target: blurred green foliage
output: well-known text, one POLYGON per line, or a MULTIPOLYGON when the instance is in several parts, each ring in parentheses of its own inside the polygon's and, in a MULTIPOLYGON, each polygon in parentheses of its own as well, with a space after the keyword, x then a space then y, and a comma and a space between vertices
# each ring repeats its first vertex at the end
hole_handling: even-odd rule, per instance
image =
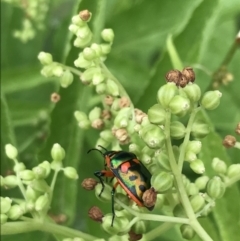
MULTIPOLYGON (((103 204, 99 202, 92 192, 87 192, 81 188, 80 183, 85 177, 92 177, 96 167, 102 169, 102 162, 97 154, 86 155, 87 150, 94 146, 99 132, 93 130, 83 131, 78 127, 73 115, 74 110, 89 111, 94 105, 94 90, 82 85, 77 77, 72 85, 66 89, 60 89, 58 81, 54 79, 47 79, 40 75, 41 67, 36 57, 40 51, 51 52, 55 60, 73 66, 73 62, 80 51, 71 45, 72 37, 68 29, 71 18, 81 9, 89 9, 93 14, 93 20, 98 6, 99 2, 105 2, 105 12, 101 14, 101 22, 104 27, 113 28, 115 35, 113 47, 106 64, 114 75, 119 79, 129 94, 136 107, 146 111, 156 102, 156 90, 165 83, 164 76, 166 72, 172 68, 170 60, 166 50, 166 39, 169 34, 173 35, 174 43, 185 66, 194 66, 199 65, 211 72, 218 68, 233 42, 240 26, 240 9, 239 0, 226 1, 222 0, 205 1, 201 0, 170 0, 155 1, 139 0, 116 0, 74 1, 56 0, 51 2, 49 12, 45 21, 46 30, 37 33, 35 39, 25 44, 12 37, 12 30, 18 28, 24 16, 20 10, 6 3, 1 3, 1 107, 1 175, 5 175, 12 167, 12 163, 6 158, 4 151, 4 144, 13 143, 20 151, 20 160, 30 168, 44 160, 50 160, 50 149, 54 143, 59 143, 66 151, 65 166, 72 166, 77 168, 80 177, 77 183, 60 176, 55 190, 51 213, 57 214, 64 213, 68 218, 68 225, 85 232, 93 233, 97 236, 107 238, 106 234, 99 228, 99 224, 92 221, 87 217, 88 209, 93 205, 100 206, 105 213, 110 211, 110 204, 103 204), (50 94, 58 91, 62 99, 55 105, 50 100, 50 94)), ((221 158, 230 164, 239 161, 239 152, 232 150, 226 152, 221 146, 221 138, 228 134, 234 134, 234 129, 240 118, 240 67, 240 52, 237 51, 228 67, 235 79, 227 86, 221 86, 219 90, 223 93, 220 106, 208 115, 215 130, 210 136, 204 139, 202 159, 208 164, 214 156, 221 158)), ((201 221, 203 226, 216 241, 233 241, 240 237, 239 219, 240 207, 240 184, 230 188, 222 199, 218 202, 213 214, 201 221)), ((52 235, 37 232, 26 234, 2 237, 4 241, 19 240, 53 240, 52 235)), ((196 68, 196 81, 203 91, 207 89, 211 81, 211 77, 203 71, 196 68)), ((175 229, 165 233, 161 241, 182 240, 180 233, 175 229)), ((2 196, 19 196, 18 190, 2 191, 2 196)), ((207 174, 211 175, 211 167, 206 164, 207 174)))

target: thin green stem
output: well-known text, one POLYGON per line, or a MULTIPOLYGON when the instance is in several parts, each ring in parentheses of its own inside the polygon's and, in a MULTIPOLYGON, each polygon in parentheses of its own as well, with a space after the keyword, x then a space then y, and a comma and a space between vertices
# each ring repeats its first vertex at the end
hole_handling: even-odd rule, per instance
POLYGON ((61 235, 64 237, 68 237, 72 238, 76 237, 80 237, 87 240, 91 241, 97 239, 97 237, 82 232, 77 230, 66 227, 52 223, 46 222, 47 221, 40 222, 30 218, 24 217, 20 218, 25 220, 26 221, 12 222, 8 222, 3 225, 2 226, 1 231, 1 235, 9 235, 23 233, 39 230, 40 231, 47 232, 53 234, 61 235))
POLYGON ((178 223, 185 224, 189 224, 189 220, 186 218, 171 217, 162 215, 148 214, 144 213, 140 213, 132 209, 128 206, 121 202, 119 199, 115 198, 116 202, 120 205, 125 209, 127 210, 132 214, 142 220, 148 220, 161 222, 178 223))
POLYGON ((144 235, 145 240, 148 240, 149 241, 154 239, 158 237, 162 234, 166 232, 168 230, 174 226, 174 224, 172 223, 165 223, 155 228, 144 235))
POLYGON ((125 228, 124 227, 122 231, 117 234, 120 235, 120 236, 125 234, 125 233, 129 231, 134 224, 140 220, 138 219, 140 218, 136 217, 132 219, 125 228))
POLYGON ((237 175, 228 180, 225 184, 226 187, 228 187, 232 185, 238 181, 240 180, 240 174, 238 175, 237 175))
POLYGON ((51 192, 50 191, 49 205, 50 205, 52 200, 54 188, 56 183, 57 177, 58 174, 60 170, 55 170, 54 175, 51 182, 50 188, 51 192))
POLYGON ((65 64, 57 63, 65 69, 70 71, 75 74, 79 76, 83 73, 77 69, 76 68, 64 65, 65 64))
POLYGON ((179 155, 178 166, 181 173, 182 171, 182 169, 185 155, 186 151, 186 148, 189 141, 190 135, 192 128, 193 123, 197 113, 201 110, 201 107, 198 107, 194 109, 191 114, 187 125, 186 132, 183 143, 181 148, 180 157, 179 155))
POLYGON ((106 0, 100 0, 96 2, 97 6, 97 10, 94 16, 93 23, 93 42, 99 43, 100 42, 101 32, 104 27, 105 23, 105 19, 106 13, 105 15, 106 9, 106 0))
POLYGON ((174 175, 177 188, 181 202, 184 208, 189 219, 189 223, 195 231, 203 241, 213 241, 211 238, 199 223, 197 219, 193 210, 187 194, 183 184, 182 175, 176 162, 173 151, 172 146, 170 135, 170 129, 171 113, 167 111, 166 118, 165 126, 166 144, 166 148, 169 156, 169 160, 172 171, 174 175))

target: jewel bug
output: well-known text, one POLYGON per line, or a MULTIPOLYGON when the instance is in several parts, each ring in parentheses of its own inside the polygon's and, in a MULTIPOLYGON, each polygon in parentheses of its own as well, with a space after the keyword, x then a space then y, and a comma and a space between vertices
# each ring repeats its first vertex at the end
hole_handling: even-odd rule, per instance
POLYGON ((104 186, 103 177, 107 177, 116 178, 117 180, 112 189, 112 212, 113 216, 111 226, 113 226, 115 216, 114 205, 114 196, 116 188, 119 185, 124 189, 127 194, 138 206, 145 207, 149 210, 153 210, 154 206, 150 207, 145 206, 142 199, 143 193, 151 187, 151 183, 150 182, 151 178, 151 174, 146 167, 142 164, 140 160, 138 160, 135 154, 130 152, 122 151, 109 151, 101 146, 98 147, 102 148, 105 152, 95 148, 89 150, 88 153, 94 150, 100 152, 104 158, 104 162, 105 170, 97 171, 93 173, 99 180, 102 186, 101 192, 99 194, 100 197, 104 190, 104 186))

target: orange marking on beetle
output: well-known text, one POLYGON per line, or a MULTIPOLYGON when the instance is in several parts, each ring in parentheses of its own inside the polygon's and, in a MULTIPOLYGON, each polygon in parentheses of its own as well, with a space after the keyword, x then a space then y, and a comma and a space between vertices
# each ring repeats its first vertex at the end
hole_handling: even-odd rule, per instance
POLYGON ((115 177, 114 173, 112 171, 108 171, 104 170, 100 172, 103 173, 105 177, 115 177))
POLYGON ((131 167, 131 164, 128 162, 124 163, 121 165, 121 172, 126 173, 128 172, 129 167, 131 167))

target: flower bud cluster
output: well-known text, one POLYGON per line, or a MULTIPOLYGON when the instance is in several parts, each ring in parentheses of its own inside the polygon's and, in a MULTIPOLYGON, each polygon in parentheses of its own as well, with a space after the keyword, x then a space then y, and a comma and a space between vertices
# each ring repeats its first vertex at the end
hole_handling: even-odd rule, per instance
POLYGON ((8 158, 14 160, 14 171, 16 175, 11 174, 4 177, 0 176, 1 183, 1 187, 10 188, 19 187, 25 199, 25 200, 14 201, 18 203, 12 204, 13 200, 7 197, 1 197, 1 224, 5 223, 8 219, 15 220, 19 219, 23 214, 34 211, 39 212, 46 213, 50 207, 51 196, 53 191, 53 186, 50 187, 45 179, 47 179, 52 169, 56 175, 59 171, 63 171, 63 172, 66 177, 74 180, 78 178, 78 175, 74 167, 62 167, 62 161, 65 156, 65 152, 63 148, 58 144, 54 144, 51 153, 53 160, 52 162, 44 161, 31 169, 27 169, 23 163, 17 160, 18 150, 12 145, 8 143, 5 147, 5 151, 8 158))
POLYGON ((14 5, 21 9, 24 13, 24 17, 22 20, 21 24, 22 26, 20 30, 14 30, 13 35, 16 38, 25 43, 33 39, 36 35, 36 30, 43 30, 44 28, 44 21, 49 8, 49 0, 45 0, 31 1, 25 2, 13 0, 3 0, 6 2, 14 5))

